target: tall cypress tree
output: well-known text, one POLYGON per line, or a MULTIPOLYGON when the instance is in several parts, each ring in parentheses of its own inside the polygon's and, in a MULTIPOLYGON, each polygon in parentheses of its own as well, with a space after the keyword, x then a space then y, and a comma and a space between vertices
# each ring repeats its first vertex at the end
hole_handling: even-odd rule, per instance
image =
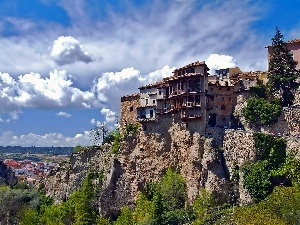
POLYGON ((293 58, 292 52, 288 50, 287 45, 283 40, 283 36, 277 26, 275 30, 276 31, 275 35, 272 39, 271 53, 270 55, 268 76, 269 80, 268 85, 271 91, 274 93, 282 95, 283 106, 287 106, 293 103, 294 96, 293 91, 298 88, 298 84, 296 80, 299 76, 299 72, 296 68, 297 62, 293 58))

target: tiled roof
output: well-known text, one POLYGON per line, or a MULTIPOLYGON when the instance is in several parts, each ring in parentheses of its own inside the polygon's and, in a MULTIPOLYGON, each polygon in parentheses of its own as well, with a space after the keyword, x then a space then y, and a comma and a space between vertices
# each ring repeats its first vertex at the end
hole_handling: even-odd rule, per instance
POLYGON ((179 80, 178 79, 186 78, 194 76, 200 76, 198 75, 203 76, 203 74, 197 73, 188 73, 177 77, 173 76, 167 78, 169 79, 165 81, 179 80))
POLYGON ((295 39, 285 42, 288 43, 299 43, 300 42, 300 38, 296 39, 295 39))
POLYGON ((197 61, 192 63, 186 65, 186 66, 179 68, 175 69, 173 72, 173 73, 177 71, 185 69, 196 66, 203 65, 207 66, 205 63, 205 61, 199 62, 201 61, 197 61))
POLYGON ((139 89, 149 88, 153 87, 157 87, 166 83, 165 82, 163 79, 163 81, 159 81, 154 83, 149 84, 139 87, 139 89))

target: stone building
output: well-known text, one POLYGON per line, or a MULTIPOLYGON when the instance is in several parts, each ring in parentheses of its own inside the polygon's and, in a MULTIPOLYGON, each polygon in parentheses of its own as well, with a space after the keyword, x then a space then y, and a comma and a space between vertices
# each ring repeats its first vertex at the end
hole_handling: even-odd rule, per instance
POLYGON ((157 120, 163 115, 167 114, 171 115, 180 115, 180 119, 184 121, 193 120, 199 120, 203 121, 203 126, 206 126, 206 98, 205 94, 207 89, 208 71, 209 70, 205 62, 201 62, 197 61, 175 70, 173 76, 163 79, 162 81, 140 87, 140 105, 137 109, 137 119, 141 122, 145 122, 157 120))
POLYGON ((209 69, 205 63, 197 61, 181 68, 175 69, 172 76, 165 78, 161 81, 139 87, 140 93, 122 97, 121 102, 121 119, 120 123, 122 132, 127 123, 141 123, 144 130, 149 126, 152 130, 156 129, 155 126, 159 126, 162 122, 172 118, 177 123, 185 123, 184 127, 189 127, 202 132, 207 126, 234 127, 237 125, 237 121, 233 115, 234 110, 237 103, 237 95, 242 91, 249 91, 251 86, 255 86, 260 73, 256 72, 243 73, 238 67, 222 69, 216 70, 216 74, 212 76, 208 76, 209 69))
POLYGON ((234 80, 227 79, 225 80, 216 80, 208 82, 207 102, 208 120, 208 126, 218 126, 225 127, 223 126, 229 127, 236 126, 237 121, 235 119, 233 115, 234 109, 237 103, 237 95, 240 90, 240 86, 241 82, 238 80, 234 81, 234 80))
POLYGON ((137 123, 137 108, 139 107, 140 103, 140 93, 135 93, 135 94, 124 96, 121 97, 121 106, 120 125, 120 132, 124 134, 124 130, 127 124, 132 123, 137 123))

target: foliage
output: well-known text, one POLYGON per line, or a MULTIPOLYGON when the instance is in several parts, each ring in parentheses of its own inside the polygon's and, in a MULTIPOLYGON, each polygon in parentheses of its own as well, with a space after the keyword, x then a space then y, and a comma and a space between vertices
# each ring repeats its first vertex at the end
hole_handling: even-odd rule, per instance
POLYGON ((261 98, 265 99, 267 95, 267 88, 262 82, 258 80, 256 85, 252 87, 250 87, 250 93, 251 93, 253 97, 260 98, 261 98))
POLYGON ((247 99, 247 104, 245 108, 244 109, 243 114, 248 123, 253 123, 259 125, 270 125, 276 123, 281 113, 281 104, 271 103, 266 100, 262 98, 250 97, 252 98, 247 99))
POLYGON ((20 223, 26 225, 29 224, 34 224, 56 225, 56 224, 61 225, 65 224, 90 225, 96 223, 96 213, 93 207, 95 196, 95 190, 92 181, 92 174, 88 173, 82 184, 82 187, 71 194, 67 202, 64 202, 58 205, 53 204, 53 199, 50 198, 44 195, 42 186, 39 187, 39 204, 33 209, 27 209, 20 223), (30 219, 34 222, 29 223, 30 219))
POLYGON ((300 161, 295 158, 294 154, 289 154, 286 158, 285 162, 284 162, 283 166, 276 170, 272 171, 272 176, 277 177, 285 177, 290 180, 295 187, 300 187, 300 161))
POLYGON ((254 133, 253 136, 254 141, 254 145, 256 152, 258 161, 259 160, 268 160, 269 164, 272 166, 277 168, 283 163, 286 156, 286 141, 285 139, 268 134, 260 133, 254 133))
POLYGON ((73 153, 78 153, 86 150, 88 148, 78 145, 77 146, 73 148, 73 153))
POLYGON ((234 212, 233 218, 236 224, 246 225, 249 224, 263 224, 268 225, 273 224, 280 225, 295 224, 299 224, 300 218, 300 196, 299 189, 294 187, 276 187, 272 193, 265 199, 254 205, 240 207, 236 207, 234 212))
POLYGON ((110 220, 105 218, 101 216, 98 216, 96 222, 97 225, 110 225, 111 224, 110 220))
POLYGON ((242 170, 244 178, 244 187, 247 188, 251 196, 257 199, 263 199, 271 192, 273 188, 271 178, 274 177, 274 171, 281 169, 286 157, 286 141, 282 138, 277 137, 272 135, 260 133, 253 133, 254 145, 258 161, 256 164, 252 162, 245 165, 242 170))
POLYGON ((97 124, 92 130, 91 128, 90 134, 90 138, 94 145, 99 145, 103 142, 105 138, 108 134, 108 124, 104 122, 97 124))
POLYGON ((154 206, 153 202, 149 201, 145 195, 141 193, 140 193, 138 198, 137 201, 135 210, 133 215, 134 221, 137 224, 144 225, 153 224, 154 222, 153 218, 154 214, 154 206))
POLYGON ((208 192, 204 189, 200 189, 199 194, 196 199, 193 205, 193 210, 195 214, 196 218, 193 223, 193 224, 198 225, 203 224, 204 221, 209 219, 211 212, 210 212, 212 208, 214 208, 217 204, 217 202, 215 198, 212 194, 208 192))
POLYGON ((286 44, 283 40, 283 36, 276 26, 275 32, 276 31, 274 36, 272 39, 271 53, 270 55, 268 76, 269 82, 268 80, 268 85, 271 91, 282 95, 283 101, 283 105, 286 106, 291 105, 294 98, 293 92, 292 91, 298 88, 298 84, 296 80, 299 76, 299 72, 296 68, 297 62, 294 61, 293 56, 290 50, 289 51, 286 44))
POLYGON ((113 141, 112 148, 111 146, 112 152, 113 154, 117 154, 119 150, 121 142, 121 135, 119 129, 117 129, 113 131, 113 141))
POLYGON ((237 183, 238 185, 240 177, 239 172, 239 166, 235 163, 234 162, 232 169, 232 178, 231 178, 233 182, 237 183))
POLYGON ((0 224, 2 223, 6 224, 6 221, 9 221, 9 224, 16 224, 23 216, 26 209, 30 207, 35 207, 38 201, 38 194, 35 190, 27 189, 12 189, 8 187, 1 187, 0 190, 0 224))
POLYGON ((128 123, 130 124, 127 124, 125 128, 126 132, 126 135, 124 136, 128 136, 135 133, 138 129, 140 126, 138 123, 134 124, 132 123, 128 123))
POLYGON ((37 210, 33 209, 30 209, 26 210, 22 218, 21 217, 20 225, 39 225, 40 223, 39 214, 37 210))
POLYGON ((175 171, 171 171, 170 167, 160 181, 156 182, 152 182, 147 185, 145 194, 140 194, 137 203, 135 210, 131 211, 128 207, 123 207, 121 214, 115 223, 116 224, 147 224, 160 225, 179 224, 183 224, 190 221, 190 216, 191 214, 186 207, 186 189, 185 182, 183 178, 180 174, 175 171))
POLYGON ((133 213, 129 207, 127 206, 126 206, 122 208, 121 213, 117 220, 116 220, 114 224, 117 225, 134 225, 133 218, 133 213))
POLYGON ((12 186, 12 189, 30 189, 30 188, 26 182, 24 181, 19 180, 16 185, 12 186))
POLYGON ((243 171, 244 185, 244 186, 249 192, 252 197, 258 199, 262 199, 266 197, 272 190, 272 186, 270 178, 271 177, 269 169, 269 165, 268 161, 264 160, 265 161, 260 161, 256 163, 251 162, 243 166, 242 171, 243 171))

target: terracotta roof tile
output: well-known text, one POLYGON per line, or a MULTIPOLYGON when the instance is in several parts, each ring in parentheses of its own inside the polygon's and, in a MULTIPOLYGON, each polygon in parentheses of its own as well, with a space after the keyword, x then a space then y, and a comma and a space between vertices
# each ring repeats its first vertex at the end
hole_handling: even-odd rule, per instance
POLYGON ((139 87, 139 89, 149 88, 153 87, 157 87, 165 83, 164 79, 163 81, 159 81, 154 83, 149 84, 139 87))
POLYGON ((285 42, 288 43, 299 43, 300 42, 300 38, 296 39, 295 39, 285 42))
POLYGON ((180 70, 189 68, 195 66, 203 65, 207 66, 205 63, 205 61, 199 62, 201 61, 197 61, 192 63, 186 65, 186 66, 179 68, 175 69, 173 72, 173 73, 180 70))

